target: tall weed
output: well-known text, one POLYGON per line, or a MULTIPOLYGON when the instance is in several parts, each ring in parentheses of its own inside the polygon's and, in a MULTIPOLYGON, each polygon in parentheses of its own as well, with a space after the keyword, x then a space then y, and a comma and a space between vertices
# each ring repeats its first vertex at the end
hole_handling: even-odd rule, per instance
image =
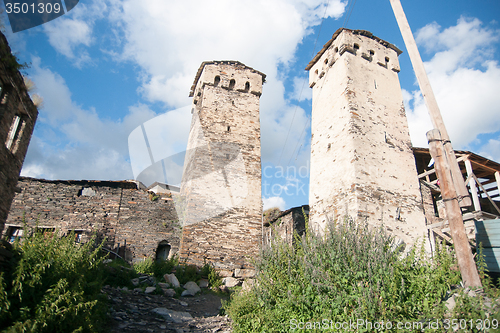
MULTIPOLYGON (((460 277, 453 254, 442 247, 432 260, 428 259, 422 248, 415 247, 405 256, 394 244, 393 239, 382 230, 374 230, 347 219, 343 222, 332 225, 323 238, 307 231, 303 237, 297 237, 293 247, 278 239, 273 240, 271 247, 262 250, 261 257, 256 263, 258 273, 256 286, 248 292, 233 295, 231 302, 226 307, 226 311, 233 319, 235 332, 249 332, 260 331, 287 332, 291 330, 291 320, 298 322, 321 322, 325 319, 334 322, 356 321, 360 319, 372 322, 403 319, 421 321, 443 315, 445 309, 442 299, 451 286, 460 282, 460 277)), ((364 327, 358 328, 361 333, 364 327)))
POLYGON ((60 238, 57 231, 50 237, 32 229, 21 242, 17 241, 14 245, 14 257, 11 263, 13 268, 9 276, 2 275, 0 279, 0 330, 4 330, 16 332, 70 332, 74 331, 89 332, 96 332, 105 317, 104 302, 99 301, 103 278, 101 269, 102 265, 102 258, 99 254, 101 246, 94 246, 94 239, 85 244, 76 244, 74 235, 60 238))

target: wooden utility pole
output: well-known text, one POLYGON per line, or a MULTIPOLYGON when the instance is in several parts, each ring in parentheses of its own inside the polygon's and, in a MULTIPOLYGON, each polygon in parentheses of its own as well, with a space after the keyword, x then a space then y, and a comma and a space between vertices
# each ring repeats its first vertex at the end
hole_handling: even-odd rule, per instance
POLYGON ((408 22, 403 10, 400 0, 390 0, 390 1, 412 64, 418 82, 432 122, 433 126, 440 131, 446 153, 447 160, 452 173, 452 181, 459 196, 459 207, 469 207, 472 203, 456 158, 443 120, 436 100, 428 78, 415 41, 408 22))
POLYGON ((433 125, 435 129, 427 133, 429 144, 429 150, 435 162, 436 173, 441 183, 441 192, 445 206, 459 266, 465 286, 472 287, 481 287, 481 283, 468 241, 462 216, 461 207, 469 207, 472 203, 459 166, 438 106, 415 41, 401 4, 399 0, 389 0, 393 10, 410 57, 411 62, 433 125))
POLYGON ((443 146, 443 140, 438 129, 434 129, 426 133, 429 144, 429 151, 435 162, 435 169, 438 177, 441 181, 441 193, 447 214, 451 234, 453 241, 456 254, 464 285, 468 287, 481 287, 481 283, 468 241, 461 211, 458 201, 457 192, 453 184, 451 172, 446 156, 447 153, 443 146))

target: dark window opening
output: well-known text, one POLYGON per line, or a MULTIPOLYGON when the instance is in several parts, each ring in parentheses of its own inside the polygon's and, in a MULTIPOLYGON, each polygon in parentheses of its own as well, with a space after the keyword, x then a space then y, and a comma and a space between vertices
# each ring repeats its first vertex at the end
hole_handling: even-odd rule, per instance
POLYGON ((231 79, 229 85, 229 89, 234 89, 235 84, 235 80, 233 79, 231 79))
POLYGON ((355 50, 358 50, 359 49, 359 45, 355 43, 354 42, 354 46, 353 46, 355 50))
POLYGON ((215 76, 214 82, 214 86, 218 86, 218 85, 220 82, 220 76, 215 76))
POLYGON ((9 243, 13 243, 17 240, 21 238, 23 235, 23 229, 20 227, 9 227, 8 231, 7 232, 7 239, 9 243))
POLYGON ((227 126, 227 130, 229 133, 230 130, 230 126, 227 126))
POLYGON ((243 91, 248 92, 250 89, 250 84, 251 83, 247 82, 245 84, 245 90, 243 91))
POLYGON ((325 59, 324 63, 325 65, 328 64, 328 59, 329 58, 325 59))
POLYGON ((370 57, 371 56, 375 55, 374 54, 374 51, 373 50, 369 50, 370 57))
POLYGON ((73 231, 74 239, 75 243, 81 243, 83 234, 83 230, 68 230, 68 235, 70 235, 73 231))
POLYGON ((336 54, 338 51, 338 47, 334 47, 336 48, 334 50, 336 54))
POLYGON ((156 251, 156 260, 159 261, 164 261, 168 259, 170 255, 171 247, 171 246, 168 242, 164 240, 159 243, 157 248, 156 251))
POLYGON ((385 57, 385 62, 388 63, 390 59, 388 58, 390 57, 385 57))

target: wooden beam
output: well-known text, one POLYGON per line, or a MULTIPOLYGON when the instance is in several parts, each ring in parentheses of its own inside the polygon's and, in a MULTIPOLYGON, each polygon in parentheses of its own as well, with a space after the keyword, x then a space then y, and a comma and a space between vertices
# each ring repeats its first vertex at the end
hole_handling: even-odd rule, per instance
POLYGON ((440 131, 440 135, 443 141, 443 146, 447 154, 443 157, 447 159, 452 175, 452 182, 458 194, 460 207, 469 207, 472 203, 461 172, 452 147, 450 139, 443 120, 435 97, 428 78, 409 24, 403 10, 400 0, 390 0, 391 5, 393 10, 402 35, 405 44, 427 108, 434 128, 440 131))
POLYGON ((475 161, 472 159, 471 158, 471 162, 474 164, 489 170, 489 171, 494 172, 499 172, 499 170, 488 166, 479 162, 475 161))
POLYGON ((477 176, 473 175, 474 178, 480 187, 486 195, 496 210, 500 213, 500 209, 492 199, 488 193, 484 188, 476 177, 477 176))
POLYGON ((459 202, 458 194, 454 185, 452 177, 452 173, 446 157, 447 151, 444 147, 443 141, 440 133, 437 128, 426 133, 429 144, 429 150, 435 161, 435 168, 438 176, 441 181, 440 187, 449 223, 450 231, 453 241, 456 254, 464 285, 468 287, 481 287, 481 283, 469 244, 469 241, 466 233, 459 202))
MULTIPOLYGON (((470 179, 469 184, 470 189, 471 191, 474 208, 475 211, 481 211, 481 207, 480 204, 476 185, 474 179, 470 179)), ((466 159, 468 160, 465 160, 465 164, 467 172, 467 174, 469 178, 473 175, 473 171, 472 166, 470 160, 466 159)))
POLYGON ((498 171, 496 171, 495 174, 494 174, 497 185, 497 188, 500 192, 500 172, 498 171))

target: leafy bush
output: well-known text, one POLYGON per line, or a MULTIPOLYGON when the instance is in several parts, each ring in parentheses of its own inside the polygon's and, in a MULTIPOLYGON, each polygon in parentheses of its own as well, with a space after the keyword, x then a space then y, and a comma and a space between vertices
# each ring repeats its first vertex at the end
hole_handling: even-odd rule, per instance
MULTIPOLYGON (((394 246, 393 239, 382 230, 371 230, 365 225, 356 224, 350 218, 331 227, 323 238, 308 232, 301 238, 296 235, 296 241, 293 247, 278 239, 274 240, 271 247, 263 250, 256 264, 258 270, 257 283, 249 292, 235 293, 225 310, 234 321, 234 332, 250 332, 261 331, 288 332, 293 328, 292 319, 298 322, 320 322, 324 319, 334 322, 347 322, 362 319, 372 322, 389 321, 426 321, 432 318, 443 318, 446 311, 443 299, 452 286, 461 282, 460 274, 453 253, 444 247, 440 247, 432 259, 427 258, 422 248, 415 247, 405 256, 394 246)), ((358 327, 357 331, 363 332, 364 327, 358 327)))
POLYGON ((121 259, 115 259, 104 266, 105 274, 105 281, 104 283, 111 286, 115 286, 132 288, 134 287, 130 279, 136 278, 138 275, 134 268, 130 266, 127 262, 121 259))
POLYGON ((152 258, 148 258, 142 261, 134 263, 133 267, 135 272, 144 274, 153 275, 160 280, 163 276, 163 275, 171 273, 173 269, 178 263, 178 258, 175 256, 167 260, 163 261, 152 260, 152 258))
POLYGON ((195 282, 199 280, 200 278, 197 267, 193 265, 180 265, 176 267, 176 271, 175 274, 180 284, 182 285, 190 281, 194 281, 195 282))
POLYGON ((50 237, 39 232, 31 230, 26 232, 27 236, 15 243, 13 248, 14 256, 11 262, 12 268, 10 274, 0 274, 0 330, 5 330, 11 332, 93 332, 97 331, 105 317, 105 302, 100 294, 103 279, 102 272, 102 259, 99 255, 102 245, 95 247, 94 242, 95 238, 83 245, 74 243, 74 235, 60 238, 57 231, 50 237))

